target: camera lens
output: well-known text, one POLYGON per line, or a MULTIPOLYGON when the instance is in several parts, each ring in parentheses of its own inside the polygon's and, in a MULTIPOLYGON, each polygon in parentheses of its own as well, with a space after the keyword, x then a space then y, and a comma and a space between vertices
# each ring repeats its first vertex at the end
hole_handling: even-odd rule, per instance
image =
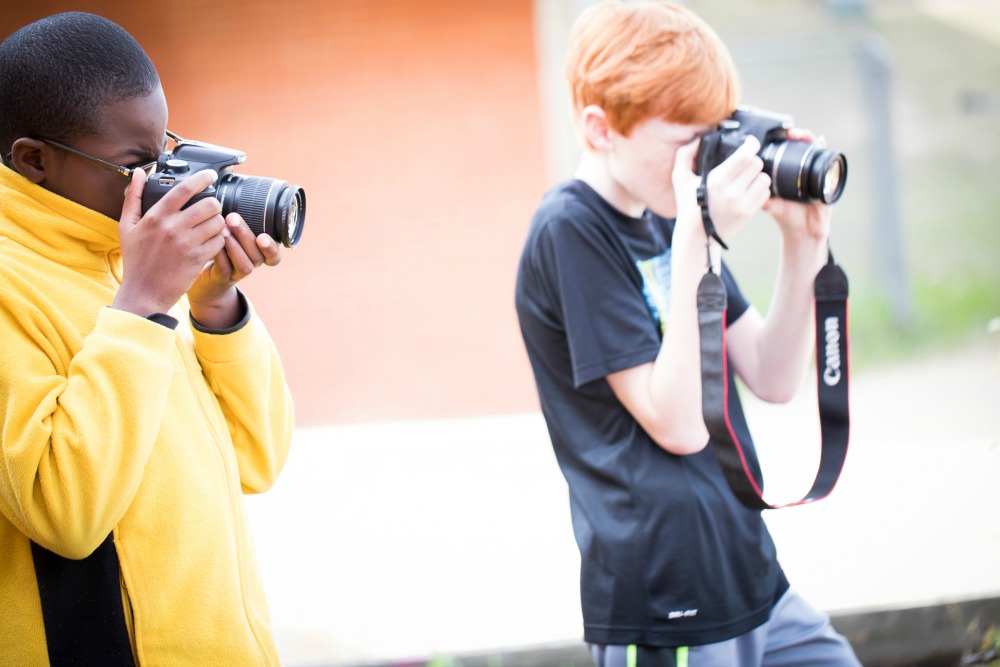
POLYGON ((821 148, 812 143, 800 141, 783 141, 766 144, 760 154, 765 164, 764 170, 772 177, 772 191, 775 196, 795 201, 806 202, 818 200, 828 204, 836 202, 842 194, 846 183, 847 169, 846 159, 841 153, 821 148))
POLYGON ((815 175, 820 180, 816 181, 822 185, 818 188, 823 192, 821 199, 826 203, 834 203, 842 194, 846 179, 846 159, 840 154, 833 154, 824 167, 818 163, 814 169, 815 175))
POLYGON ((217 196, 223 207, 222 215, 226 216, 231 212, 239 213, 255 235, 265 233, 286 247, 293 247, 300 241, 305 219, 305 196, 302 188, 276 179, 227 173, 220 179, 217 196))

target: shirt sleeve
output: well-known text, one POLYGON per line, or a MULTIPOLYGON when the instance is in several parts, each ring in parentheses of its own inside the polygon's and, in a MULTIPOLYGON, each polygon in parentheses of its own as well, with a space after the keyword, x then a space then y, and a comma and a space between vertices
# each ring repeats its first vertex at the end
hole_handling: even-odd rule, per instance
POLYGON ((564 216, 550 221, 538 238, 538 264, 545 280, 551 287, 554 313, 563 326, 568 346, 574 383, 577 388, 609 374, 655 360, 660 344, 657 327, 644 301, 638 276, 626 251, 608 229, 588 211, 579 211, 572 218, 564 216))
POLYGON ((191 325, 194 329, 203 333, 224 335, 236 332, 245 326, 249 320, 249 303, 243 293, 237 288, 238 307, 240 315, 239 321, 230 327, 223 329, 216 329, 204 326, 200 323, 189 313, 189 317, 191 325))
POLYGON ((0 402, 4 404, 0 475, 0 512, 28 537, 48 549, 68 558, 82 558, 95 550, 126 511, 142 480, 144 468, 158 435, 173 374, 172 354, 177 334, 171 329, 133 314, 111 308, 101 308, 94 328, 65 367, 59 335, 30 304, 11 299, 0 312, 5 344, 0 349, 0 402))
POLYGON ((284 464, 289 450, 294 424, 294 407, 278 352, 264 325, 249 302, 244 299, 247 309, 245 320, 225 333, 215 333, 200 327, 192 321, 195 351, 210 388, 217 397, 233 441, 243 491, 249 493, 262 492, 272 485, 284 464))

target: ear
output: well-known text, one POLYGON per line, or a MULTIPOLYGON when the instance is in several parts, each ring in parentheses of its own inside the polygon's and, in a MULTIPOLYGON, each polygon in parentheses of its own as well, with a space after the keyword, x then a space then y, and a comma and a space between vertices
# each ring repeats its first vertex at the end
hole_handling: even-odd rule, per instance
POLYGON ((11 162, 13 169, 33 183, 40 184, 46 179, 46 166, 52 158, 52 148, 38 139, 23 137, 14 141, 11 152, 11 162))
POLYGON ((611 149, 613 144, 611 135, 612 131, 606 113, 603 108, 596 105, 588 105, 581 111, 580 122, 582 132, 587 143, 596 150, 603 151, 611 149))

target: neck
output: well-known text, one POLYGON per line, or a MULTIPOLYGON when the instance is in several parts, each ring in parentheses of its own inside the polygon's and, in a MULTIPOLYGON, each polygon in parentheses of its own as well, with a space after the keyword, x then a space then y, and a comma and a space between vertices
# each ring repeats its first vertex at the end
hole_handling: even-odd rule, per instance
POLYGON ((576 178, 586 183, 611 205, 624 214, 636 218, 641 217, 646 207, 643 203, 634 198, 615 178, 609 166, 606 154, 596 151, 585 149, 582 154, 575 174, 576 178))

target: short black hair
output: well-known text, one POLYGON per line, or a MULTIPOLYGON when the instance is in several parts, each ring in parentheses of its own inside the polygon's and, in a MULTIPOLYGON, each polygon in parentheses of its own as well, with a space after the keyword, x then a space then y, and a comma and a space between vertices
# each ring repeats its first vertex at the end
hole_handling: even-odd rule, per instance
POLYGON ((144 50, 128 32, 108 19, 86 12, 66 12, 47 17, 20 28, 0 44, 0 155, 6 156, 15 140, 21 137, 41 137, 69 143, 96 130, 97 120, 103 107, 113 103, 151 94, 161 85, 156 69, 144 50))

